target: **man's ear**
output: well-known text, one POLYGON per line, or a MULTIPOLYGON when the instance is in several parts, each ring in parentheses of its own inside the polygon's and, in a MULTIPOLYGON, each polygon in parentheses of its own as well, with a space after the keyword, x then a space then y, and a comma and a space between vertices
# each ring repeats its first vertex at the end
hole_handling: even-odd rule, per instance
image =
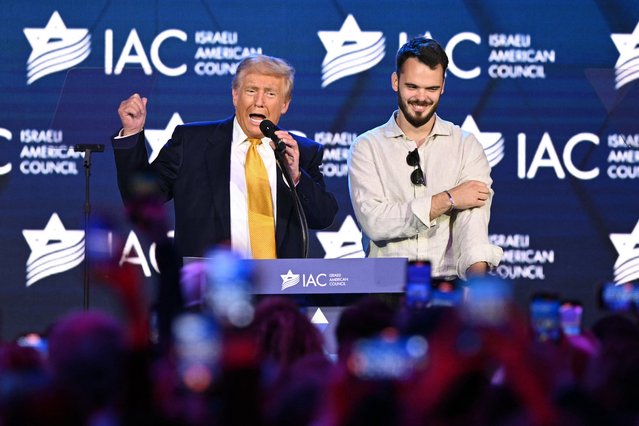
POLYGON ((395 72, 393 72, 391 76, 391 84, 394 91, 397 92, 399 88, 399 78, 397 73, 395 72))
POLYGON ((291 98, 289 98, 284 104, 281 110, 281 115, 285 115, 288 110, 291 100, 291 98))

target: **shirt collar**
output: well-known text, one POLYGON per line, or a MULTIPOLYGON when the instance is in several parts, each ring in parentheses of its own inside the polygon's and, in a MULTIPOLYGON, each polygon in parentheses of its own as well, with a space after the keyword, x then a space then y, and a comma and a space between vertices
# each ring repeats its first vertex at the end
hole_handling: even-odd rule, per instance
MULTIPOLYGON (((235 115, 233 122, 233 126, 232 143, 234 145, 239 145, 243 143, 248 141, 248 136, 244 132, 241 127, 237 118, 235 115)), ((263 137, 261 139, 263 143, 268 145, 267 139, 269 138, 263 137)))
MULTIPOLYGON (((397 123, 396 118, 399 113, 399 110, 395 110, 388 121, 383 127, 384 136, 388 138, 394 138, 403 136, 406 137, 404 133, 397 123)), ((435 122, 432 130, 429 136, 440 135, 448 136, 452 133, 449 128, 443 124, 441 120, 435 112, 435 122)))

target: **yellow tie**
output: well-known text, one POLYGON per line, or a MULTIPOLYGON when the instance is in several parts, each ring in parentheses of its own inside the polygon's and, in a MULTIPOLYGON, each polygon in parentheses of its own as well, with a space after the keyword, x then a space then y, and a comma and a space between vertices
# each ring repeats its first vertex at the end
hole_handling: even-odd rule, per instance
POLYGON ((270 186, 267 172, 261 157, 256 147, 263 142, 259 139, 251 139, 248 140, 251 144, 247 153, 245 167, 245 173, 247 189, 249 233, 253 258, 258 259, 272 259, 276 258, 275 230, 274 222, 273 209, 270 186))

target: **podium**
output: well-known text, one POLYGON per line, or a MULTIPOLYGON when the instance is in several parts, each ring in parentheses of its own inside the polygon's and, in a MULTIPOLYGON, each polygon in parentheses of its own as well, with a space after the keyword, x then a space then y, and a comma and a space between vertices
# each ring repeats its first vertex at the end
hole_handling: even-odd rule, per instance
MULTIPOLYGON (((293 298, 323 334, 327 353, 333 357, 336 353, 336 345, 334 333, 335 326, 344 307, 367 295, 390 295, 403 293, 406 280, 407 258, 355 258, 353 259, 297 259, 243 260, 253 271, 252 291, 256 298, 278 295, 293 298)), ((194 262, 206 262, 204 258, 184 257, 184 265, 194 262)))

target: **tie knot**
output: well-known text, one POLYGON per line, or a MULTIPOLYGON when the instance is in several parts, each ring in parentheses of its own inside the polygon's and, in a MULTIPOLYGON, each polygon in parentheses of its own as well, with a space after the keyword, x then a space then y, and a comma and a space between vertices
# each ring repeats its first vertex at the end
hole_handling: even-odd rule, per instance
POLYGON ((252 145, 256 146, 261 144, 262 142, 262 140, 257 138, 249 138, 248 140, 251 144, 252 145))

